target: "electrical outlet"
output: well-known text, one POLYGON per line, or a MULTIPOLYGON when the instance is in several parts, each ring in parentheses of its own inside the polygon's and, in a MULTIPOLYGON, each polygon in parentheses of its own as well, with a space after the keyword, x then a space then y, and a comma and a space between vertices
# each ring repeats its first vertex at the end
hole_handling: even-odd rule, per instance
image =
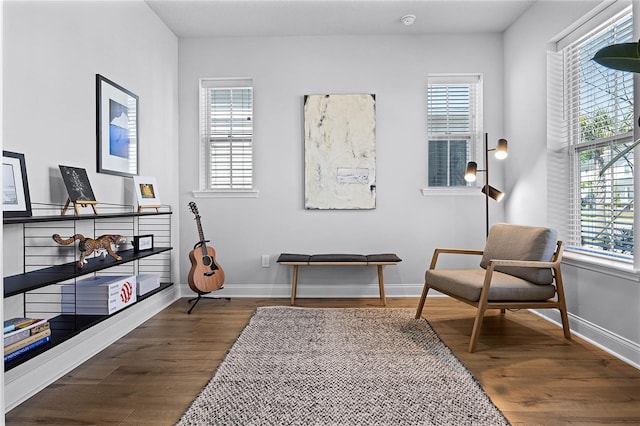
POLYGON ((261 258, 261 264, 263 268, 267 268, 270 266, 269 263, 269 255, 262 255, 261 258))

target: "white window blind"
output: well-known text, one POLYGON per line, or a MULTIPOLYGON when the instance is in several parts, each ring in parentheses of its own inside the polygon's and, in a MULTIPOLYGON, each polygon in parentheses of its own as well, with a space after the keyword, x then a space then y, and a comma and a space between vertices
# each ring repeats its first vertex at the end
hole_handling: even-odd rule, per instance
POLYGON ((204 190, 248 190, 253 189, 254 182, 253 169, 253 89, 250 81, 222 80, 201 80, 201 121, 203 150, 205 159, 202 166, 204 170, 204 190))
POLYGON ((464 176, 466 163, 473 158, 476 144, 481 133, 478 126, 481 121, 481 80, 479 75, 430 75, 428 79, 427 98, 428 161, 428 187, 446 187, 467 186, 464 176))
POLYGON ((569 196, 574 205, 568 228, 570 245, 587 251, 619 257, 631 257, 633 253, 633 220, 634 198, 633 169, 634 164, 633 151, 626 151, 633 142, 634 117, 633 112, 633 73, 618 71, 601 66, 592 60, 594 54, 601 48, 611 44, 632 41, 633 36, 631 8, 627 9, 570 44, 562 50, 564 61, 565 112, 567 121, 566 133, 570 167, 569 196))

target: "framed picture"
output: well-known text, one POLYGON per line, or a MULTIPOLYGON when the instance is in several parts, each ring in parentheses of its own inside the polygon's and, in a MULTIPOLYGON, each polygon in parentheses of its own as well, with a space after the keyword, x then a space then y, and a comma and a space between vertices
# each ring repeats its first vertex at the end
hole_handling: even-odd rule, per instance
POLYGON ((63 180, 71 202, 81 204, 86 201, 91 202, 95 202, 96 200, 90 184, 86 170, 82 168, 71 167, 67 166, 59 165, 63 180))
POLYGON ((143 176, 134 176, 133 179, 135 192, 137 197, 139 207, 160 207, 161 205, 157 182, 155 177, 143 176))
POLYGON ((3 157, 2 170, 3 176, 2 180, 3 190, 3 213, 4 217, 30 217, 32 213, 25 161, 23 154, 6 151, 3 151, 3 157))
POLYGON ((133 244, 134 252, 137 252, 145 250, 149 250, 153 249, 153 234, 147 235, 133 236, 133 244))
POLYGON ((97 172, 126 176, 138 175, 139 160, 138 135, 138 96, 97 73, 96 78, 97 104, 97 172))

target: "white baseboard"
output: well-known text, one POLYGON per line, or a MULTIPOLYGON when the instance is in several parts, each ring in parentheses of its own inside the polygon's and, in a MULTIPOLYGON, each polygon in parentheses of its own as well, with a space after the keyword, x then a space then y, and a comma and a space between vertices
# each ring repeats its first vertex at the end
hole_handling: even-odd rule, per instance
MULTIPOLYGON (((627 339, 582 318, 572 313, 568 313, 570 327, 573 334, 583 339, 619 359, 640 370, 640 344, 627 339)), ((539 311, 532 310, 530 311, 562 328, 559 312, 555 310, 545 310, 544 314, 539 311)))
POLYGON ((7 412, 35 394, 125 335, 151 317, 164 309, 180 297, 180 292, 178 286, 174 285, 158 293, 115 315, 36 357, 4 373, 5 386, 4 390, 5 412, 7 412))
MULTIPOLYGON (((330 284, 310 284, 298 285, 296 298, 379 298, 379 288, 377 284, 348 284, 332 283, 330 284)), ((225 286, 221 289, 211 293, 210 297, 226 297, 290 298, 291 292, 291 284, 237 284, 225 286)), ((385 284, 385 296, 390 297, 420 297, 424 284, 385 284)), ((182 297, 191 297, 196 295, 187 284, 181 284, 180 288, 182 297)))

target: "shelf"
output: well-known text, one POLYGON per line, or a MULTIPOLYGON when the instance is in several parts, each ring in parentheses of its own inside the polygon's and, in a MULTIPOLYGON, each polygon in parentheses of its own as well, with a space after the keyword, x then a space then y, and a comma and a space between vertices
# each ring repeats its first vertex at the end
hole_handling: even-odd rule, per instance
POLYGON ((65 314, 49 319, 51 331, 51 340, 47 343, 5 363, 4 368, 5 372, 39 355, 71 338, 120 312, 125 310, 173 285, 173 283, 161 283, 160 287, 153 290, 137 298, 136 303, 128 306, 110 315, 67 315, 65 314))
POLYGON ((172 214, 172 211, 162 211, 158 212, 139 212, 109 213, 96 215, 90 214, 76 215, 78 216, 70 215, 59 215, 37 216, 25 217, 3 218, 3 225, 14 224, 19 224, 43 222, 52 222, 76 220, 92 220, 114 218, 124 218, 149 216, 168 215, 172 214))
POLYGON ((89 274, 115 266, 171 250, 173 247, 156 247, 152 249, 136 252, 133 249, 117 252, 123 258, 119 261, 108 255, 103 261, 99 257, 90 258, 83 268, 77 268, 77 262, 67 263, 53 266, 22 274, 10 276, 4 278, 4 296, 5 298, 78 277, 89 274))

